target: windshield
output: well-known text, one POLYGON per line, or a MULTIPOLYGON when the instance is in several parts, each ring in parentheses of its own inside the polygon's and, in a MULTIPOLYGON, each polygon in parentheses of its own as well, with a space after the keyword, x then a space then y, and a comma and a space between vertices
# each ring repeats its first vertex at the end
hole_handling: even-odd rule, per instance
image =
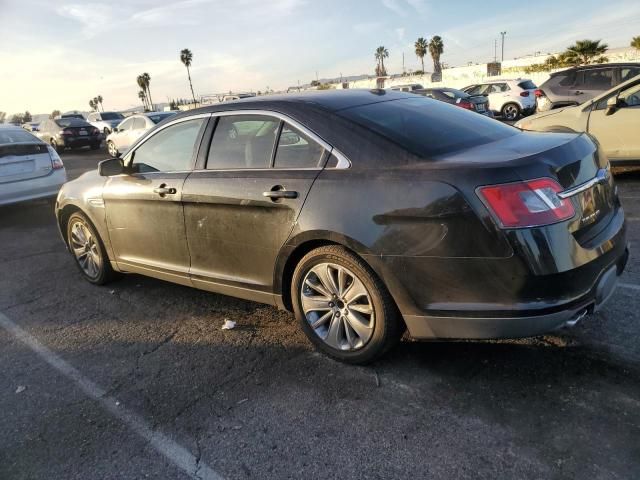
POLYGON ((75 127, 88 126, 88 123, 86 121, 75 118, 64 118, 56 120, 56 124, 61 127, 63 128, 70 127, 75 127))
POLYGON ((338 114, 347 118, 384 136, 417 155, 425 158, 457 151, 469 147, 497 141, 519 133, 517 129, 477 114, 448 104, 423 97, 382 102, 342 110, 338 114))
POLYGON ((124 118, 125 117, 121 114, 116 112, 102 112, 101 115, 102 120, 119 120, 124 118))
POLYGON ((175 112, 165 112, 167 113, 163 113, 148 115, 147 116, 152 122, 156 124, 165 119, 176 114, 175 112))

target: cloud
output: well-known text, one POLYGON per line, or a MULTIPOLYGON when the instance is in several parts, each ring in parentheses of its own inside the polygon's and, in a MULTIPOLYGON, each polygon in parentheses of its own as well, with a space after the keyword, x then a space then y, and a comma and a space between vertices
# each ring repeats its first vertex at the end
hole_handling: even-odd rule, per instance
POLYGON ((93 36, 96 32, 105 30, 114 20, 113 10, 111 6, 100 3, 87 3, 85 4, 69 4, 60 6, 56 9, 56 13, 61 16, 75 20, 83 25, 83 32, 88 36, 93 36))
POLYGON ((401 0, 382 0, 382 4, 387 8, 399 15, 404 16, 406 15, 405 6, 399 1, 401 0))
POLYGON ((405 38, 405 28, 401 27, 395 29, 396 34, 398 39, 398 41, 403 42, 405 38))

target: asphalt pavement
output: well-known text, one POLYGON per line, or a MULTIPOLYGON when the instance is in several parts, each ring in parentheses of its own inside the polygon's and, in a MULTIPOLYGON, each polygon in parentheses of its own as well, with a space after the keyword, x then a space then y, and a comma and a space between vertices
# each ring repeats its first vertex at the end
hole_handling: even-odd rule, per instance
MULTIPOLYGON (((133 275, 102 288, 84 282, 59 238, 50 205, 41 201, 0 209, 0 479, 182 479, 190 478, 331 479, 451 478, 460 479, 627 479, 640 478, 640 265, 635 247, 640 241, 640 174, 631 172, 617 177, 627 219, 632 256, 619 288, 603 311, 588 318, 572 329, 533 339, 490 342, 413 342, 406 339, 384 359, 366 368, 343 365, 314 352, 290 315, 270 307, 133 275), (238 322, 235 330, 220 330, 226 319, 238 322)), ((94 167, 106 153, 83 151, 63 154, 70 178, 94 167)))

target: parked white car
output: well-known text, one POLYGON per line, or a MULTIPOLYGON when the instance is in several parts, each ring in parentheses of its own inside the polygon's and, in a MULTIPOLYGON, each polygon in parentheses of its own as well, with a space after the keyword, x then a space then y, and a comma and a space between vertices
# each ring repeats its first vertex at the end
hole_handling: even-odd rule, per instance
POLYGON ((66 173, 63 163, 55 149, 45 143, 21 127, 13 126, 0 126, 0 205, 6 205, 24 201, 45 198, 55 199, 61 186, 67 181, 66 173))
POLYGON ((124 152, 144 133, 163 120, 178 113, 170 110, 170 112, 149 112, 142 114, 133 115, 127 118, 115 127, 112 133, 107 136, 106 142, 108 153, 113 157, 117 157, 124 152))
POLYGON ((471 85, 461 89, 471 95, 484 95, 488 97, 489 101, 489 107, 496 115, 501 115, 503 119, 512 121, 523 115, 529 115, 535 112, 536 106, 536 101, 535 92, 537 87, 530 79, 499 79, 471 85))
POLYGON ((121 113, 117 112, 93 112, 88 115, 87 120, 91 125, 97 128, 106 136, 111 133, 118 124, 123 121, 125 117, 121 113))

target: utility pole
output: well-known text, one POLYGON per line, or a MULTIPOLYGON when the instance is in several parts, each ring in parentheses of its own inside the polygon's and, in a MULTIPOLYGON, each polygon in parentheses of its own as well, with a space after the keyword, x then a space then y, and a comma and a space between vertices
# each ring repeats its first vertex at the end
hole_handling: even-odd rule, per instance
POLYGON ((406 73, 405 68, 405 55, 403 51, 402 56, 402 66, 403 76, 406 73))
POLYGON ((501 62, 505 61, 504 60, 504 41, 505 35, 508 33, 505 31, 501 32, 500 33, 502 38, 501 49, 501 62))
POLYGON ((494 39, 494 63, 498 62, 497 61, 497 39, 494 39))

